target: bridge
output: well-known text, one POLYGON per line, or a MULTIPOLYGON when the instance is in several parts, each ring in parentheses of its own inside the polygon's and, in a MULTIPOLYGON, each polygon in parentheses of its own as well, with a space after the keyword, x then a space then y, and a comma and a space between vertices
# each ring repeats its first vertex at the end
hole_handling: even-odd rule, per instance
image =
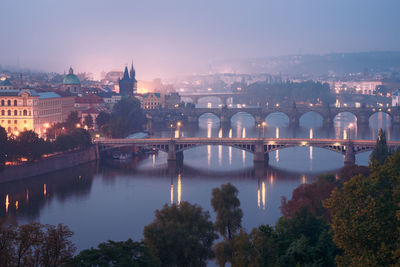
POLYGON ((226 92, 222 93, 215 92, 213 93, 207 92, 209 93, 180 93, 180 96, 186 98, 190 98, 194 104, 198 104, 199 100, 203 98, 206 98, 211 97, 220 99, 221 103, 225 105, 227 104, 227 100, 232 97, 244 95, 243 93, 226 92))
POLYGON ((381 112, 388 114, 390 116, 392 125, 395 126, 400 127, 400 107, 362 107, 358 108, 354 107, 333 107, 311 106, 295 106, 291 107, 283 106, 273 106, 275 107, 235 108, 229 108, 225 107, 221 108, 187 108, 167 109, 152 111, 147 111, 147 113, 155 122, 158 118, 161 122, 165 121, 163 115, 171 113, 181 114, 183 119, 187 122, 192 123, 197 123, 201 115, 209 113, 216 115, 219 119, 221 124, 229 124, 233 116, 238 113, 244 112, 253 116, 256 125, 261 124, 270 114, 279 112, 285 114, 289 119, 290 126, 299 126, 300 118, 307 113, 314 112, 322 116, 323 126, 332 126, 334 121, 335 117, 341 113, 347 112, 353 114, 356 118, 358 127, 369 126, 369 118, 376 113, 381 112))
MULTIPOLYGON (((355 164, 355 154, 373 150, 376 145, 376 140, 370 140, 334 139, 317 139, 295 138, 217 138, 195 137, 193 138, 159 138, 137 139, 96 139, 95 141, 100 151, 119 147, 134 146, 142 148, 154 148, 168 153, 168 161, 183 161, 183 151, 197 147, 204 146, 228 146, 243 150, 254 154, 254 164, 268 164, 269 158, 269 152, 290 147, 305 146, 319 147, 325 149, 344 155, 344 164, 355 164)), ((388 141, 387 143, 390 148, 395 148, 400 146, 400 141, 388 141)))

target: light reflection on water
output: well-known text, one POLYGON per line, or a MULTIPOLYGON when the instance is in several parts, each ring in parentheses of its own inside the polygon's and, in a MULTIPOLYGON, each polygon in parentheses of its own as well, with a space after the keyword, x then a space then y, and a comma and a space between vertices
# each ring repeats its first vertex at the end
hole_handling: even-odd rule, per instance
MULTIPOLYGON (((334 152, 315 147, 297 147, 284 149, 270 154, 270 168, 262 175, 253 172, 253 155, 231 147, 219 146, 206 146, 184 151, 184 166, 176 173, 170 174, 167 165, 167 155, 163 152, 140 161, 136 159, 116 166, 90 164, 14 183, 3 184, 0 188, 0 217, 11 223, 34 221, 51 224, 64 223, 70 226, 75 233, 73 240, 81 250, 107 240, 125 240, 130 237, 137 240, 142 238, 143 227, 154 219, 154 209, 160 209, 164 203, 180 203, 185 200, 200 205, 214 216, 210 203, 212 188, 227 182, 233 183, 239 189, 239 196, 244 214, 243 225, 248 230, 261 224, 274 224, 280 215, 279 207, 282 196, 291 197, 292 190, 300 184, 313 182, 319 173, 337 169, 343 166, 343 156, 334 152)), ((282 114, 272 114, 268 116, 263 134, 267 137, 286 138, 294 137, 309 138, 347 138, 347 128, 352 122, 351 138, 375 139, 378 129, 382 126, 386 130, 388 139, 399 140, 398 136, 391 132, 389 118, 379 113, 370 120, 370 129, 358 129, 356 121, 350 116, 342 114, 336 117, 334 127, 330 129, 320 128, 317 114, 309 113, 302 117, 299 129, 289 128, 287 117, 282 114)), ((236 137, 258 137, 259 133, 254 124, 254 119, 247 112, 233 116, 230 126, 220 126, 218 118, 212 115, 201 116, 198 127, 181 126, 177 136, 236 137)), ((357 155, 357 164, 368 164, 369 153, 357 155)), ((158 136, 170 137, 171 133, 169 129, 160 131, 158 136)))

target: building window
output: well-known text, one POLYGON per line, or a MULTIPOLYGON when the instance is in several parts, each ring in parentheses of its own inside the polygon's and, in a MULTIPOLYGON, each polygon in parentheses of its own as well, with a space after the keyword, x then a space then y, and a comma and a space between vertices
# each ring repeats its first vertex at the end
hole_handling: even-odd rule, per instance
POLYGON ((3 109, 1 112, 2 117, 3 116, 5 116, 5 111, 3 109))
POLYGON ((17 106, 17 100, 14 100, 14 106, 17 106))
POLYGON ((7 102, 8 106, 11 106, 11 100, 8 100, 7 102))
POLYGON ((14 120, 14 124, 18 124, 18 121, 16 120, 14 120))
POLYGON ((11 124, 11 120, 8 120, 8 124, 11 124))
POLYGON ((27 110, 23 110, 23 116, 27 116, 27 110))
POLYGON ((3 100, 1 100, 1 106, 4 106, 5 105, 5 101, 3 100))
POLYGON ((18 116, 18 111, 16 110, 14 110, 14 116, 18 116))
POLYGON ((11 127, 8 127, 8 131, 7 129, 8 133, 9 133, 13 132, 12 131, 11 127))
POLYGON ((11 110, 8 110, 7 114, 9 115, 7 116, 11 116, 11 110))

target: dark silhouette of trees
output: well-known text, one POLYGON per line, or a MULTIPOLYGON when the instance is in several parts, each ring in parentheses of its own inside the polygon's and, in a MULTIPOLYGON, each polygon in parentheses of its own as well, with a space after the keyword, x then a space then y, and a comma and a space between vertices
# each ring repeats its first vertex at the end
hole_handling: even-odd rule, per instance
POLYGON ((203 211, 201 207, 186 202, 182 202, 179 207, 175 204, 168 206, 167 204, 160 210, 155 210, 155 220, 144 228, 144 241, 146 245, 151 251, 153 255, 157 257, 161 261, 163 266, 205 266, 208 259, 213 258, 212 245, 217 236, 214 232, 213 226, 208 212, 203 211))
POLYGON ((143 126, 146 122, 146 118, 140 105, 140 101, 134 97, 127 97, 118 102, 113 108, 113 111, 108 115, 105 113, 100 113, 96 121, 102 134, 108 137, 116 138, 120 138, 125 137, 133 132, 142 130, 143 126))
POLYGON ((49 225, 44 225, 37 223, 30 223, 18 227, 10 226, 0 226, 0 265, 5 267, 12 266, 60 266, 73 256, 75 249, 75 247, 70 240, 73 233, 70 231, 68 227, 60 224, 57 227, 49 225))
POLYGON ((241 228, 241 222, 243 214, 242 210, 240 208, 240 202, 237 196, 238 190, 232 184, 228 183, 221 185, 221 188, 214 188, 212 191, 212 195, 211 204, 213 208, 217 215, 216 220, 214 226, 217 231, 226 239, 232 239, 234 234, 241 228))
POLYGON ((302 209, 304 208, 306 209, 315 216, 324 216, 327 221, 329 221, 329 214, 323 206, 322 201, 330 197, 331 192, 338 184, 335 180, 335 176, 332 174, 327 174, 319 176, 317 181, 310 184, 302 184, 295 189, 292 194, 292 200, 287 201, 286 197, 282 197, 281 208, 281 213, 286 217, 292 217, 302 209))
POLYGON ((83 123, 89 128, 87 129, 92 129, 94 124, 93 117, 89 114, 85 116, 84 119, 83 123))
POLYGON ((81 251, 78 255, 68 261, 67 266, 75 267, 96 266, 120 266, 143 267, 156 267, 161 265, 158 259, 152 256, 149 249, 145 246, 143 242, 135 242, 130 239, 126 241, 116 242, 110 240, 104 243, 100 243, 97 248, 93 248, 81 251))
POLYGON ((2 127, 0 125, 0 171, 3 169, 5 164, 7 152, 8 146, 8 141, 7 134, 6 130, 2 127))
POLYGON ((376 143, 376 147, 371 154, 370 158, 372 162, 373 161, 377 161, 379 164, 383 165, 386 159, 390 154, 390 151, 388 147, 386 142, 386 138, 385 131, 384 132, 381 128, 378 133, 378 137, 376 143))

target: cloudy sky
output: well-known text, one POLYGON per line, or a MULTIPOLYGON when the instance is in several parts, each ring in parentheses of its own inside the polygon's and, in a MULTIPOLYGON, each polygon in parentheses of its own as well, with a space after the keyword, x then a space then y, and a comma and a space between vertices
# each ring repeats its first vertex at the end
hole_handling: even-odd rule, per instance
POLYGON ((11 65, 51 71, 62 72, 72 66, 78 72, 92 72, 98 75, 101 71, 120 70, 133 59, 139 79, 147 79, 185 74, 206 72, 208 64, 214 60, 238 58, 248 58, 303 53, 353 52, 379 50, 400 50, 400 1, 395 0, 203 0, 14 0, 1 0, 0 31, 0 65, 11 65))

